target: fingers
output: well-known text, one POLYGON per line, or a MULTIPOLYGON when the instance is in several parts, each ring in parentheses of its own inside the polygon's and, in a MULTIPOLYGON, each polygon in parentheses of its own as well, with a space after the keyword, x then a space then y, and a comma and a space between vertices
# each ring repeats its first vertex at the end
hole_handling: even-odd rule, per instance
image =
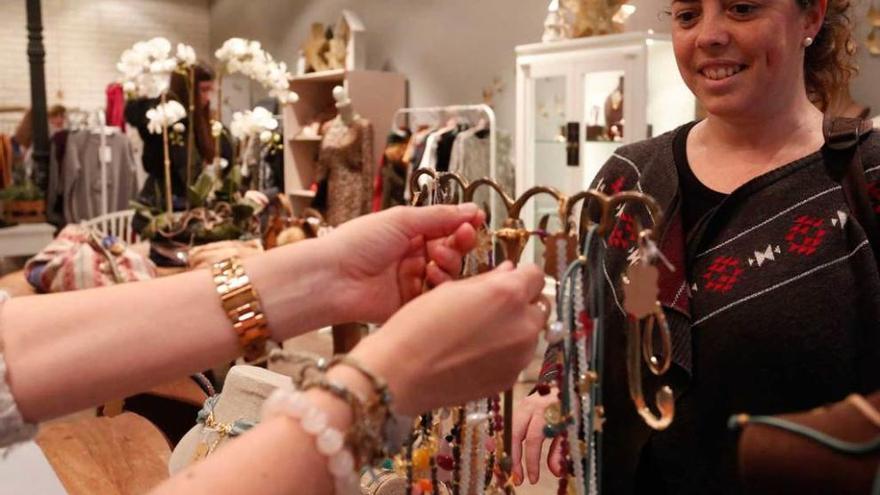
POLYGON ((436 287, 444 283, 452 281, 454 278, 449 272, 439 267, 437 263, 433 262, 429 262, 426 267, 425 274, 429 287, 436 287))
POLYGON ((486 215, 479 210, 476 204, 469 203, 458 205, 441 205, 426 207, 395 207, 382 213, 393 218, 392 222, 409 237, 424 235, 427 239, 450 236, 463 224, 469 224, 476 227, 482 223, 486 215))
POLYGON ((553 439, 548 453, 547 464, 551 472, 557 477, 561 477, 563 473, 562 466, 562 454, 560 442, 560 437, 558 436, 553 439))
POLYGON ((517 269, 522 275, 528 301, 535 301, 541 294, 545 286, 544 271, 535 264, 523 264, 517 269))
POLYGON ((512 472, 518 482, 515 484, 520 485, 523 479, 522 452, 522 445, 527 433, 532 414, 519 411, 521 412, 515 413, 513 418, 512 433, 512 450, 511 454, 512 468, 512 472))
MULTIPOLYGON (((451 276, 457 277, 461 271, 462 261, 464 253, 454 248, 447 245, 452 243, 452 236, 443 240, 437 240, 428 243, 427 250, 428 258, 432 261, 442 270, 451 276)), ((466 227, 470 228, 470 226, 461 226, 466 227)))
MULTIPOLYGON (((525 443, 525 458, 526 470, 531 484, 537 484, 540 474, 540 460, 545 437, 543 431, 543 421, 531 420, 526 436, 525 443)), ((535 411, 534 415, 540 414, 544 411, 535 411)))

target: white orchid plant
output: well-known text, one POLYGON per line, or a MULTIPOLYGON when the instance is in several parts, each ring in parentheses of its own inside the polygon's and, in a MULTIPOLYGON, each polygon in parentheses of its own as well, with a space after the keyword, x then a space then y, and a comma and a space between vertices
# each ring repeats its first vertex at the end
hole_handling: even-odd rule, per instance
POLYGON ((230 134, 239 142, 238 155, 242 168, 242 176, 248 176, 252 165, 256 167, 257 173, 255 183, 259 185, 263 184, 262 168, 260 164, 263 154, 273 151, 278 151, 281 144, 280 134, 276 132, 278 128, 278 122, 273 114, 263 107, 256 107, 252 110, 234 113, 230 125, 230 134))
POLYGON ((154 134, 162 134, 168 127, 175 126, 177 131, 184 131, 183 124, 179 121, 186 117, 187 113, 183 106, 175 100, 170 100, 146 111, 146 116, 148 120, 147 129, 154 134))
MULTIPOLYGON (((197 58, 193 47, 180 43, 172 54, 172 43, 163 37, 136 43, 122 54, 116 68, 122 73, 123 90, 131 97, 161 98, 161 102, 146 112, 148 132, 162 135, 165 157, 165 188, 166 204, 165 213, 143 205, 135 205, 150 220, 142 235, 148 239, 159 233, 168 238, 172 231, 176 239, 183 232, 190 237, 190 242, 254 235, 255 216, 263 208, 264 204, 240 192, 242 177, 248 175, 248 166, 234 162, 222 179, 218 169, 227 168, 228 162, 220 157, 188 186, 187 202, 190 208, 211 210, 228 220, 204 225, 189 225, 192 215, 182 214, 183 221, 173 214, 171 200, 169 138, 176 145, 182 145, 182 135, 187 126, 193 127, 193 114, 177 101, 166 99, 171 74, 175 72, 186 75, 190 102, 194 101, 194 70, 197 58), (181 121, 189 116, 188 125, 181 121)), ((292 103, 298 101, 298 95, 289 89, 290 74, 284 62, 277 62, 254 41, 232 38, 215 53, 227 73, 241 73, 257 81, 282 103, 292 103)), ((261 143, 272 149, 281 147, 278 123, 269 111, 259 107, 252 110, 234 113, 229 132, 238 144, 237 162, 248 160, 241 151, 251 149, 253 144, 261 143)), ((212 123, 212 135, 218 144, 224 131, 219 114, 212 123)), ((187 144, 187 182, 189 182, 194 133, 189 132, 187 144)))
POLYGON ((269 91, 270 96, 277 98, 281 103, 296 103, 299 98, 297 94, 289 89, 289 85, 292 75, 288 72, 286 63, 275 61, 273 57, 263 49, 258 41, 248 40, 241 38, 229 38, 215 53, 216 58, 222 63, 229 74, 240 73, 258 82, 269 91))
POLYGON ((123 90, 128 94, 138 97, 157 98, 168 89, 169 77, 172 72, 192 67, 196 62, 196 56, 193 48, 182 43, 178 43, 176 53, 172 53, 172 43, 165 38, 158 37, 145 41, 138 42, 123 52, 116 66, 122 77, 123 90))

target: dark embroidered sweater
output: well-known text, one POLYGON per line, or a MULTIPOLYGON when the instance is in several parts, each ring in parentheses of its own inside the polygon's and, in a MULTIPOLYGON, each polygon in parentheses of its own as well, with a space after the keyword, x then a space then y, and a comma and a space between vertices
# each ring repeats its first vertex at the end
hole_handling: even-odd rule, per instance
MULTIPOLYGON (((609 194, 625 190, 643 191, 658 200, 666 216, 659 230, 660 248, 676 268, 673 273, 661 267, 661 300, 673 333, 673 367, 661 380, 644 374, 645 396, 650 403, 657 385, 669 382, 676 393, 676 417, 671 427, 661 433, 649 430, 635 412, 628 395, 625 365, 625 323, 619 279, 636 242, 635 220, 652 225, 645 207, 625 206, 609 238, 604 277, 609 284, 606 313, 605 367, 602 379, 607 420, 603 432, 603 493, 702 494, 742 493, 736 476, 736 436, 726 429, 726 418, 735 413, 771 414, 803 410, 842 399, 851 392, 867 392, 880 388, 880 274, 863 229, 851 216, 840 185, 825 170, 836 158, 824 149, 751 180, 725 198, 705 216, 686 241, 682 228, 681 191, 673 153, 674 138, 684 127, 652 139, 620 148, 601 170, 592 186, 609 194)), ((860 150, 876 212, 880 213, 880 135, 875 132, 861 143, 860 150)))

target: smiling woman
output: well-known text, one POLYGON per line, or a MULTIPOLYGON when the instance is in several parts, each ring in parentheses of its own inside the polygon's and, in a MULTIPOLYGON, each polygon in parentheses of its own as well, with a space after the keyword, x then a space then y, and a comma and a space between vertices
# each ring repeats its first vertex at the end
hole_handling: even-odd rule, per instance
MULTIPOLYGON (((627 394, 624 350, 627 315, 611 303, 607 313, 603 397, 607 423, 603 426, 602 493, 746 494, 738 476, 736 437, 725 428, 732 413, 774 414, 802 410, 843 399, 848 393, 880 389, 880 277, 865 222, 857 221, 841 185, 840 171, 851 165, 850 156, 825 146, 823 113, 832 97, 855 74, 849 0, 673 0, 667 11, 679 73, 707 113, 706 118, 649 140, 619 148, 595 178, 594 187, 612 183, 618 189, 638 189, 656 198, 666 214, 660 235, 663 252, 676 269, 660 276, 661 299, 672 334, 672 389, 677 392, 674 422, 663 431, 652 431, 640 421, 627 394)), ((535 480, 542 441, 543 409, 553 395, 528 397, 514 422, 514 432, 523 448, 529 477, 535 480)), ((880 137, 875 132, 856 140, 869 187, 880 185, 880 137)), ((607 281, 616 280, 631 262, 631 245, 610 246, 606 261, 607 281)), ((627 211, 619 216, 620 231, 652 221, 643 211, 627 211)), ((550 348, 544 378, 550 385, 558 350, 550 348)), ((816 493, 839 493, 830 474, 816 493)), ((551 448, 550 467, 558 472, 560 456, 551 448)), ((520 449, 514 448, 514 464, 520 469, 520 449)), ((620 297, 619 286, 606 291, 620 297)))

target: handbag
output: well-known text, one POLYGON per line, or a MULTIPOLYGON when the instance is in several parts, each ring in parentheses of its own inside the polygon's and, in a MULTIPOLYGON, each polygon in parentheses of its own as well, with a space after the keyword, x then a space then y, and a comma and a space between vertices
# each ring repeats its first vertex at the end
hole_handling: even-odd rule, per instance
POLYGON ((880 392, 876 392, 866 398, 853 394, 843 401, 810 411, 772 416, 757 416, 739 415, 731 418, 732 427, 743 427, 739 442, 739 470, 745 493, 752 495, 775 495, 815 493, 842 495, 880 495, 880 392))
POLYGON ((115 237, 107 236, 83 224, 71 224, 64 228, 49 245, 25 264, 25 277, 40 292, 57 292, 86 289, 155 278, 157 274, 155 265, 143 255, 136 253, 115 237))

